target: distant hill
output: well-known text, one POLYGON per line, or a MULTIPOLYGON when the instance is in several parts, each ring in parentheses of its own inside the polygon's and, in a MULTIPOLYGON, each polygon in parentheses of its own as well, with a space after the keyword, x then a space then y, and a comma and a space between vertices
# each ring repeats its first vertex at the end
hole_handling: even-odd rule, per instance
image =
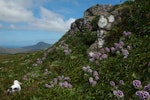
POLYGON ((10 48, 0 47, 0 54, 10 54, 23 53, 30 52, 34 51, 43 50, 50 47, 52 45, 44 42, 40 42, 34 45, 28 46, 27 46, 19 48, 10 48))
POLYGON ((27 46, 21 48, 26 49, 32 51, 43 50, 51 46, 52 45, 44 42, 40 42, 35 45, 27 46))

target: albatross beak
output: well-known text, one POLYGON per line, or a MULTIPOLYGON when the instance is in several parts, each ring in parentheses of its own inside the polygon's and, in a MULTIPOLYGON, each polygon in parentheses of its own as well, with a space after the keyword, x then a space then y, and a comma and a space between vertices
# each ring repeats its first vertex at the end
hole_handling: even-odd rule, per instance
POLYGON ((23 85, 21 84, 23 83, 19 82, 20 85, 23 85))

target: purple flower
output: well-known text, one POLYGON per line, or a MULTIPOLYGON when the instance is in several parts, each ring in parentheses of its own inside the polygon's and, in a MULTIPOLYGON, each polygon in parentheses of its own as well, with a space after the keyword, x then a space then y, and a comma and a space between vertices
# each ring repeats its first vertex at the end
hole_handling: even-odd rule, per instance
POLYGON ((87 71, 87 67, 82 67, 82 70, 87 71))
POLYGON ((42 61, 39 57, 36 62, 38 63, 36 64, 42 64, 42 61))
POLYGON ((110 85, 113 86, 115 86, 115 82, 114 81, 110 81, 110 85))
POLYGON ((121 80, 118 82, 122 85, 124 85, 124 81, 122 80, 121 80))
POLYGON ((105 50, 108 54, 110 51, 111 50, 107 47, 106 46, 105 50))
POLYGON ((34 64, 31 66, 37 67, 38 65, 39 64, 34 64))
POLYGON ((91 56, 94 57, 92 58, 99 59, 99 54, 98 53, 95 53, 91 56))
POLYGON ((63 87, 68 87, 68 83, 69 82, 65 81, 62 83, 63 87))
POLYGON ((46 58, 47 57, 42 57, 42 60, 45 60, 46 58))
POLYGON ((133 86, 137 89, 141 87, 142 86, 141 81, 137 80, 134 80, 133 82, 133 86))
POLYGON ((63 87, 63 83, 61 82, 59 82, 59 86, 62 87, 63 87))
POLYGON ((58 82, 58 79, 56 78, 53 79, 54 81, 55 86, 58 82))
POLYGON ((61 81, 63 78, 63 76, 58 76, 58 80, 61 81))
POLYGON ((68 86, 68 88, 72 88, 72 84, 69 83, 68 86))
POLYGON ((122 41, 121 41, 118 43, 122 46, 124 46, 124 42, 122 41))
POLYGON ((118 43, 114 43, 114 45, 115 49, 119 49, 122 48, 122 45, 118 43))
POLYGON ((27 75, 24 75, 23 80, 26 81, 28 80, 27 75))
POLYGON ((123 34, 125 36, 131 35, 131 32, 128 32, 124 31, 123 34))
POLYGON ((95 76, 95 79, 96 81, 99 80, 99 76, 95 76))
POLYGON ((122 49, 122 51, 121 49, 122 53, 124 56, 129 55, 129 54, 128 50, 122 49))
POLYGON ((66 54, 70 54, 69 50, 64 50, 65 55, 66 54))
POLYGON ((109 56, 107 54, 103 54, 101 57, 103 58, 101 59, 105 59, 109 56))
POLYGON ((136 95, 139 96, 141 96, 142 95, 142 91, 136 91, 136 95))
POLYGON ((87 72, 91 74, 92 74, 93 70, 92 69, 88 69, 87 72))
POLYGON ((144 86, 144 90, 146 91, 150 90, 150 82, 148 85, 144 86))
POLYGON ((145 91, 137 91, 136 94, 141 100, 148 100, 150 97, 150 96, 149 92, 145 91))
POLYGON ((150 96, 149 92, 145 91, 143 91, 142 94, 142 98, 145 99, 146 99, 150 98, 150 96))
POLYGON ((92 26, 89 24, 87 24, 87 28, 90 30, 92 30, 92 26))
POLYGON ((94 81, 92 77, 91 78, 90 76, 89 81, 90 84, 94 81))
POLYGON ((120 90, 115 90, 114 89, 113 94, 120 98, 124 97, 124 93, 120 90))
POLYGON ((93 62, 95 59, 94 58, 90 58, 89 61, 93 62))
POLYGON ((94 71, 93 74, 93 76, 98 76, 99 75, 97 71, 94 71))
POLYGON ((102 53, 106 52, 105 51, 104 48, 101 48, 100 51, 102 53))
POLYGON ((70 79, 70 77, 65 77, 64 79, 65 81, 69 81, 70 79))
POLYGON ((113 52, 115 51, 115 48, 113 47, 110 48, 112 53, 113 52))
POLYGON ((131 50, 131 46, 128 45, 127 48, 129 50, 131 50))
POLYGON ((86 66, 88 70, 89 68, 90 70, 90 66, 86 66))
POLYGON ((48 84, 45 84, 46 89, 47 88, 51 88, 52 86, 48 84))
POLYGON ((90 84, 93 86, 94 86, 98 83, 95 81, 94 81, 90 84))

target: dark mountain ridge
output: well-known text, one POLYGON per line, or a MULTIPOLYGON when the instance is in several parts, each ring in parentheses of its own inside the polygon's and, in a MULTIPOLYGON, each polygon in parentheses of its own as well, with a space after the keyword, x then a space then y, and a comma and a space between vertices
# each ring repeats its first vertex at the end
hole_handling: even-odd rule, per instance
POLYGON ((44 50, 50 47, 52 45, 44 42, 38 42, 37 44, 29 46, 27 46, 19 48, 10 48, 0 47, 0 54, 10 54, 23 53, 31 52, 35 51, 44 50))

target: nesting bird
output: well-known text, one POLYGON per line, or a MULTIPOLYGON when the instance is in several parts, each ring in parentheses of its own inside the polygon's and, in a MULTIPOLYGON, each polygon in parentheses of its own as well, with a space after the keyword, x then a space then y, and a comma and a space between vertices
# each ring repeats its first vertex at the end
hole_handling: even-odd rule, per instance
POLYGON ((7 90, 7 94, 10 94, 16 92, 20 92, 21 90, 21 86, 19 85, 23 84, 18 81, 19 80, 14 80, 14 82, 12 86, 7 90))

